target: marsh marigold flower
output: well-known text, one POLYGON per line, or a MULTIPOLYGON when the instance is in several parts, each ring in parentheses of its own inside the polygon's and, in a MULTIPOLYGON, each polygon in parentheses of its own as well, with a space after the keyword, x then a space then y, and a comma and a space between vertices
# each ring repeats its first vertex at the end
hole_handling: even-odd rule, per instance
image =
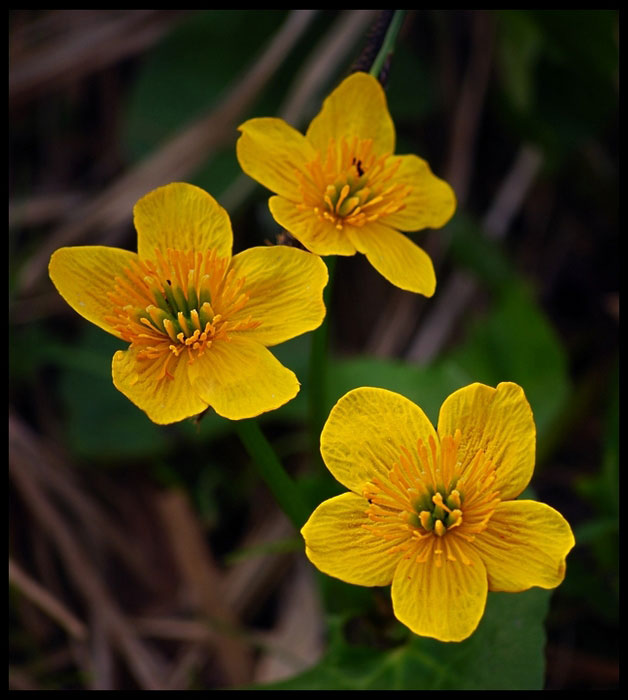
POLYGON ((229 216, 207 192, 190 184, 175 183, 159 188, 140 199, 134 207, 134 221, 138 237, 138 253, 105 246, 68 247, 57 250, 50 259, 49 276, 64 299, 83 317, 131 345, 128 349, 114 353, 112 371, 114 385, 155 422, 165 424, 193 416, 210 406, 219 414, 232 420, 252 417, 283 405, 297 394, 300 385, 295 375, 277 361, 267 348, 319 327, 326 313, 321 294, 327 280, 326 266, 316 255, 283 246, 251 248, 232 257, 232 231, 229 216))
POLYGON ((551 589, 562 582, 565 572, 565 558, 575 541, 566 519, 548 505, 529 500, 515 500, 531 479, 535 458, 535 428, 531 410, 520 386, 504 382, 496 388, 474 383, 451 394, 441 407, 437 432, 419 407, 401 395, 381 389, 363 388, 353 390, 340 399, 332 410, 321 435, 321 450, 325 463, 335 478, 352 491, 323 502, 302 529, 308 558, 322 571, 352 584, 380 587, 391 583, 394 615, 415 633, 445 641, 461 641, 473 633, 483 614, 488 591, 519 592, 534 586, 551 589))
POLYGON ((381 84, 373 77, 364 73, 354 73, 344 80, 327 98, 320 113, 315 117, 304 136, 279 118, 258 118, 249 120, 239 127, 242 133, 237 143, 237 155, 243 171, 275 193, 268 202, 274 219, 312 252, 322 256, 364 254, 373 266, 391 283, 403 289, 429 296, 434 293, 436 281, 432 262, 425 252, 399 232, 442 227, 451 217, 455 208, 455 197, 449 185, 433 175, 427 163, 416 155, 395 155, 395 130, 381 84))

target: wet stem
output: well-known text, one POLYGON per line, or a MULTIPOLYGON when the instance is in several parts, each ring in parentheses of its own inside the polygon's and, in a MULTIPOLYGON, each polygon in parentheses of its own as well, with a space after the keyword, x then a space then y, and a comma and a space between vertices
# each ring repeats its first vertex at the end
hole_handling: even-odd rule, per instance
POLYGON ((394 46, 406 12, 405 10, 396 10, 387 30, 381 47, 369 71, 371 75, 378 79, 388 56, 394 51, 394 46))
POLYGON ((333 283, 333 278, 337 257, 333 256, 323 259, 328 268, 329 280, 323 294, 326 311, 325 319, 319 328, 312 333, 308 381, 310 442, 313 456, 317 460, 319 453, 319 446, 320 436, 326 417, 326 400, 325 391, 327 383, 329 322, 331 296, 333 283))
POLYGON ((254 462, 259 473, 269 488, 281 508, 298 531, 304 524, 310 513, 298 485, 285 470, 273 448, 264 435, 255 419, 232 421, 236 431, 247 452, 254 462))

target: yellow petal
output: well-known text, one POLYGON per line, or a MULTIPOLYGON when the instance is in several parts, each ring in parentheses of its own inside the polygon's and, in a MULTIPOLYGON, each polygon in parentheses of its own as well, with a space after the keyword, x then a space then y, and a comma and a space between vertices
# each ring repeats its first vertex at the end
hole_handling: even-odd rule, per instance
POLYGON ((332 409, 321 434, 321 452, 326 465, 335 478, 348 488, 360 495, 364 486, 375 477, 387 480, 389 471, 399 460, 403 446, 415 455, 419 437, 427 444, 431 435, 438 445, 438 438, 429 420, 419 407, 401 395, 384 389, 362 387, 351 391, 341 398, 332 409))
POLYGON ((401 159, 401 165, 394 178, 394 183, 406 185, 412 188, 408 195, 404 199, 404 208, 397 212, 387 216, 382 220, 387 226, 404 231, 414 231, 426 228, 439 228, 446 224, 452 216, 456 207, 456 198, 450 185, 433 174, 427 162, 415 155, 395 156, 401 159))
POLYGON ((238 160, 243 171, 252 178, 275 193, 296 202, 301 200, 300 183, 294 171, 306 174, 305 165, 316 157, 316 153, 310 142, 300 133, 280 118, 255 118, 247 121, 238 128, 242 133, 237 142, 236 147, 238 160))
MULTIPOLYGON (((475 631, 484 613, 487 594, 487 577, 485 568, 480 557, 463 543, 464 553, 470 564, 465 564, 458 555, 456 562, 444 559, 440 567, 436 566, 434 554, 422 563, 416 563, 416 556, 401 560, 395 572, 392 585, 392 601, 395 616, 416 634, 433 638, 446 642, 462 641, 475 631)), ((434 538, 430 546, 438 546, 439 538, 434 538)))
POLYGON ((112 368, 113 380, 115 387, 147 414, 153 422, 161 424, 173 423, 198 414, 207 408, 207 403, 194 391, 188 379, 186 357, 172 358, 168 366, 169 372, 173 375, 172 379, 165 377, 159 379, 166 357, 154 360, 138 359, 136 350, 131 346, 128 350, 116 352, 113 358, 112 368))
POLYGON ((151 259, 155 257, 155 249, 165 252, 169 248, 184 251, 204 251, 215 249, 220 257, 230 258, 233 238, 230 220, 227 213, 212 196, 200 188, 186 183, 173 183, 154 190, 140 199, 134 207, 134 221, 138 236, 138 252, 141 259, 151 259))
POLYGON ((487 529, 478 535, 471 545, 483 559, 488 573, 490 591, 519 592, 534 586, 553 588, 561 583, 565 574, 565 557, 576 543, 569 525, 562 515, 546 504, 524 500, 501 502, 489 521, 487 529))
POLYGON ((338 145, 344 136, 350 140, 355 136, 361 139, 373 139, 375 153, 382 154, 395 152, 395 129, 388 110, 385 94, 378 80, 365 73, 353 73, 342 82, 325 100, 321 111, 312 121, 306 133, 307 138, 321 153, 325 153, 332 137, 338 145))
POLYGON ((534 468, 536 433, 532 412, 521 387, 513 383, 500 383, 496 389, 477 383, 456 391, 445 400, 440 411, 438 430, 440 436, 454 435, 457 428, 461 430, 461 441, 458 451, 458 458, 464 467, 470 465, 478 450, 483 450, 496 467, 496 487, 502 500, 507 500, 517 497, 529 483, 534 468))
POLYGON ((364 254, 375 269, 394 285, 402 289, 430 297, 435 292, 436 280, 432 261, 425 252, 404 235, 378 222, 371 222, 360 228, 347 228, 350 239, 358 251, 364 254))
POLYGON ((188 372, 194 390, 220 415, 233 420, 248 418, 276 409, 295 397, 299 390, 299 383, 294 373, 286 368, 262 345, 234 334, 229 341, 221 340, 215 342, 202 356, 197 358, 189 367, 188 372))
POLYGON ((246 277, 243 291, 250 296, 246 306, 229 319, 235 322, 245 319, 250 315, 252 319, 262 322, 259 327, 244 331, 246 337, 268 346, 277 344, 316 328, 321 324, 325 314, 322 293, 328 279, 327 267, 319 257, 302 250, 285 246, 251 248, 238 254, 232 260, 231 266, 237 278, 246 277))
POLYGON ((288 231, 309 250, 317 255, 352 255, 356 253, 356 248, 349 239, 345 230, 339 230, 331 223, 320 219, 312 209, 301 210, 292 202, 282 197, 276 196, 269 199, 269 207, 275 221, 288 231))
POLYGON ((311 562, 321 571, 349 583, 367 586, 382 586, 390 584, 400 556, 400 553, 387 553, 390 548, 402 540, 392 541, 374 535, 362 526, 373 525, 365 514, 369 504, 365 499, 352 493, 346 493, 321 503, 300 531, 306 542, 306 553, 311 562))
POLYGON ((126 268, 137 258, 137 254, 121 249, 102 246, 63 247, 52 254, 49 265, 49 276, 60 294, 71 307, 86 319, 113 335, 120 336, 105 318, 113 314, 113 307, 107 294, 113 291, 116 276, 121 276, 126 268))

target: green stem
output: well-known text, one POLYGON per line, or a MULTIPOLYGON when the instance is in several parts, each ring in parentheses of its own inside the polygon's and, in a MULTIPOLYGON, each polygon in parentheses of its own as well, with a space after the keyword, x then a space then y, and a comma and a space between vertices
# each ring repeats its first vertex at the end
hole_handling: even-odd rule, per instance
POLYGON ((274 450, 264 435, 255 419, 232 421, 235 428, 248 453, 255 463, 260 474, 273 494, 281 508, 291 521, 298 531, 304 524, 310 513, 297 484, 284 469, 274 450))
POLYGON ((311 447, 314 455, 319 455, 319 439, 326 418, 325 413, 326 404, 325 397, 325 391, 327 382, 329 322, 330 304, 333 281, 333 276, 336 263, 336 256, 325 258, 329 273, 329 281, 323 293, 323 297, 327 312, 324 320, 320 327, 312 333, 311 350, 310 356, 308 389, 309 393, 309 415, 311 447))
POLYGON ((386 32, 382 45, 374 61, 370 70, 370 74, 378 79, 387 58, 394 50, 394 46, 404 18, 406 10, 395 10, 395 13, 386 32))

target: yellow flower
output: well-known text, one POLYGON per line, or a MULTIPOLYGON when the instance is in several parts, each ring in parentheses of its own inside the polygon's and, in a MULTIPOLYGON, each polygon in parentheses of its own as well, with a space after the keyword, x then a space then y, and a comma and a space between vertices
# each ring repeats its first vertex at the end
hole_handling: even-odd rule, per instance
POLYGON ((434 292, 436 281, 432 262, 426 253, 398 231, 414 231, 428 227, 442 227, 451 217, 455 209, 455 197, 449 185, 433 175, 427 163, 415 155, 395 155, 395 129, 387 107, 385 94, 377 79, 365 73, 354 73, 344 80, 327 98, 320 113, 314 118, 304 136, 281 119, 267 118, 250 119, 239 127, 242 133, 237 143, 237 155, 243 171, 277 194, 268 201, 274 219, 311 251, 319 255, 352 255, 360 251, 391 284, 430 297, 434 292))
POLYGON ((359 388, 343 396, 332 410, 321 435, 321 450, 325 463, 335 478, 352 491, 323 502, 302 529, 308 558, 322 571, 352 584, 380 587, 391 583, 394 615, 415 633, 445 641, 462 641, 474 632, 483 614, 488 591, 519 592, 534 586, 553 588, 560 584, 565 575, 565 558, 575 542, 569 525, 557 511, 544 504, 528 500, 514 500, 530 482, 535 460, 535 428, 531 410, 520 386, 503 382, 496 389, 476 383, 452 393, 441 407, 437 432, 420 408, 399 394, 376 388, 359 388))
POLYGON ((138 253, 104 246, 69 247, 57 250, 50 259, 49 274, 58 291, 74 310, 106 331, 131 344, 128 349, 114 354, 112 366, 113 384, 156 423, 171 423, 198 414, 211 405, 218 414, 231 419, 249 418, 277 408, 293 398, 299 390, 298 378, 265 349, 318 327, 326 314, 321 294, 328 278, 325 264, 315 255, 285 246, 251 248, 232 257, 232 230, 227 212, 203 189, 184 183, 173 183, 150 192, 135 204, 134 221, 138 236, 138 253))

